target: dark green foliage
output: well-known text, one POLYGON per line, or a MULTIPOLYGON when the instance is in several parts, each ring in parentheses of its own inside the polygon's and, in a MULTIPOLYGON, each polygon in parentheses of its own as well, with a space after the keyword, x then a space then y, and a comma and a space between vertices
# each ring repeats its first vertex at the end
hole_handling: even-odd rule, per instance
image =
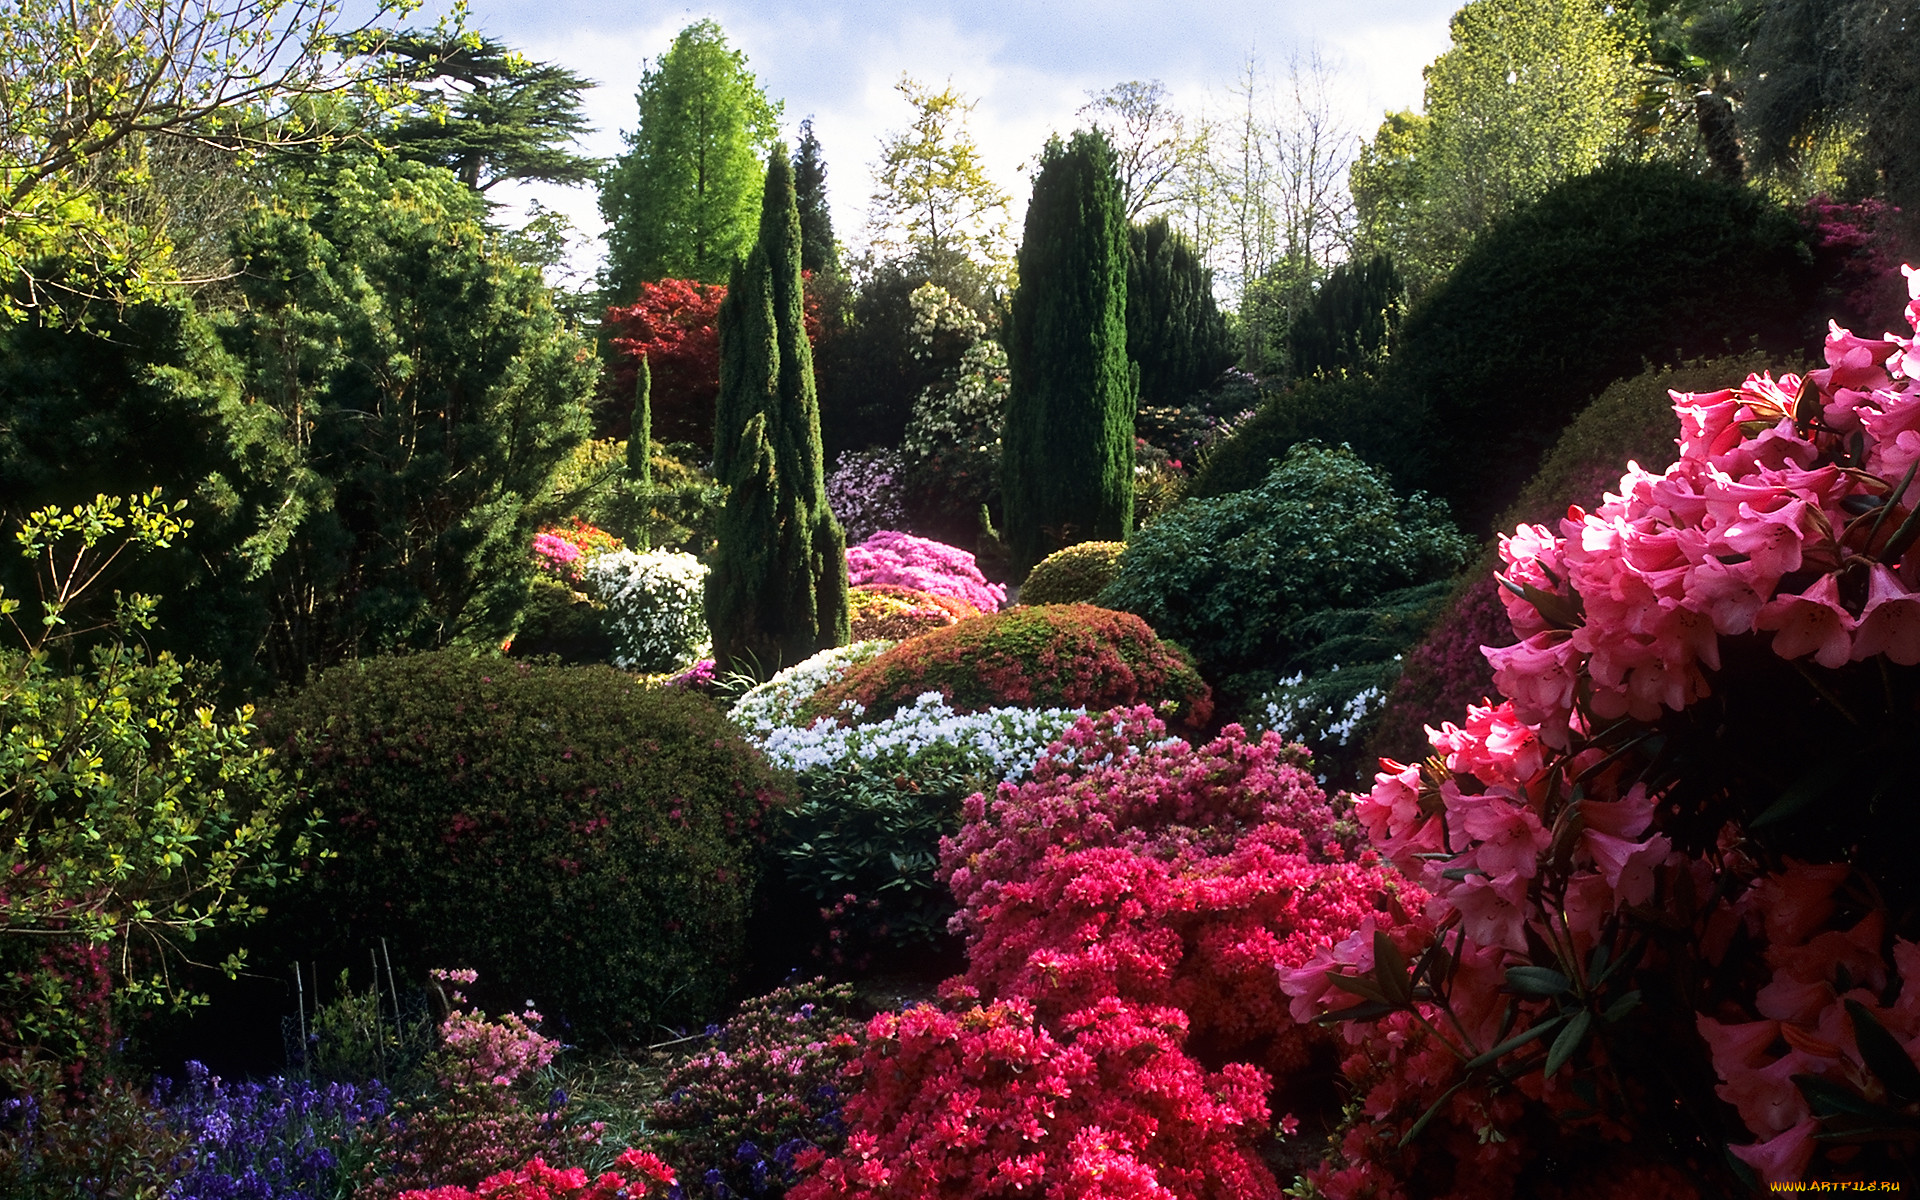
POLYGON ((970 793, 992 790, 998 779, 981 776, 953 747, 938 745, 911 756, 898 751, 879 760, 849 759, 804 773, 799 781, 800 800, 781 815, 773 845, 789 881, 815 903, 834 913, 829 926, 841 935, 833 949, 839 952, 870 946, 901 946, 938 942, 954 909, 950 892, 936 881, 940 839, 958 832, 961 804, 970 793), (840 904, 849 893, 856 898, 852 904, 840 904))
POLYGON ((1190 500, 1134 535, 1121 559, 1119 578, 1102 593, 1099 603, 1139 614, 1159 633, 1189 648, 1212 677, 1298 669, 1321 636, 1300 622, 1318 611, 1365 607, 1390 591, 1451 576, 1471 548, 1448 518, 1444 505, 1419 494, 1402 499, 1352 450, 1299 446, 1256 488, 1210 499, 1190 500))
MULTIPOLYGON (((1736 385, 1751 373, 1778 368, 1764 353, 1755 353, 1645 372, 1613 383, 1568 426, 1520 496, 1493 525, 1497 533, 1508 532, 1523 523, 1539 523, 1555 529, 1570 505, 1596 508, 1604 493, 1615 488, 1629 460, 1657 472, 1674 459, 1678 426, 1669 391, 1708 392, 1736 385)), ((1411 762, 1429 753, 1423 727, 1463 718, 1468 705, 1493 695, 1492 672, 1478 647, 1511 645, 1516 640, 1492 577, 1500 566, 1496 539, 1490 539, 1454 584, 1425 638, 1410 651, 1367 750, 1369 754, 1411 762)))
POLYGON ((1016 577, 1055 550, 1079 540, 1123 540, 1132 526, 1132 432, 1137 382, 1126 354, 1127 227, 1113 152, 1102 133, 1082 131, 1065 145, 1052 138, 1043 153, 1018 255, 1019 290, 1014 295, 1008 328, 1009 393, 1003 439, 1002 488, 1006 506, 1006 533, 1016 577))
POLYGON ((1466 528, 1481 532, 1512 499, 1573 415, 1609 383, 1654 364, 1743 349, 1799 350, 1820 334, 1803 321, 1818 286, 1799 224, 1788 211, 1752 191, 1657 165, 1620 163, 1563 183, 1487 232, 1452 275, 1409 315, 1388 373, 1418 406, 1402 401, 1390 407, 1408 417, 1393 430, 1398 443, 1379 459, 1410 485, 1426 486, 1451 502, 1466 528))
POLYGON ((714 471, 732 489, 719 527, 719 545, 707 586, 706 608, 719 670, 748 669, 769 673, 849 640, 850 625, 844 532, 828 507, 810 346, 803 319, 800 228, 786 148, 778 145, 768 161, 759 239, 745 262, 737 266, 720 314, 721 384, 715 423, 714 471))
POLYGON ((249 545, 272 614, 263 657, 273 676, 297 682, 311 667, 391 648, 498 642, 514 625, 532 574, 527 548, 557 471, 587 432, 586 404, 596 372, 590 348, 552 309, 539 273, 496 254, 481 221, 486 203, 442 169, 400 163, 351 166, 300 186, 288 204, 256 213, 238 241, 245 309, 230 331, 230 347, 246 362, 247 419, 259 430, 248 461, 276 490, 257 504, 259 531, 249 545))
MULTIPOLYGON (((184 297, 115 305, 75 301, 62 321, 38 309, 22 321, 0 323, 0 514, 10 524, 49 504, 68 507, 102 496, 162 489, 168 500, 188 500, 195 531, 190 542, 148 552, 131 571, 124 563, 108 585, 165 596, 155 643, 222 666, 233 681, 246 685, 267 616, 261 597, 247 577, 271 556, 245 542, 257 530, 258 504, 270 487, 258 448, 249 444, 263 432, 241 397, 239 364, 223 351, 215 329, 184 297)), ((0 554, 0 585, 16 596, 34 594, 20 557, 0 554)))
MULTIPOLYGON (((651 370, 647 356, 641 354, 637 373, 636 392, 626 452, 627 481, 634 493, 645 501, 651 498, 652 478, 651 370)), ((651 549, 651 530, 647 522, 637 522, 631 541, 635 550, 644 551, 651 549)))
POLYGON ((651 483, 643 490, 629 472, 627 452, 632 443, 601 440, 581 443, 563 466, 552 490, 552 508, 557 512, 571 514, 621 539, 627 546, 682 551, 704 557, 712 548, 725 494, 702 465, 694 463, 705 456, 691 443, 653 444, 648 466, 651 483))
POLYGON ((1130 227, 1126 303, 1127 354, 1139 370, 1138 400, 1141 405, 1177 405, 1210 384, 1237 357, 1237 350, 1213 296, 1211 273, 1185 239, 1163 218, 1130 227))
POLYGON ((840 269, 838 249, 835 241, 826 189, 827 169, 810 117, 801 122, 799 139, 793 158, 794 185, 801 232, 801 265, 803 270, 815 274, 838 274, 840 269))
POLYGON ((1019 595, 1021 604, 1036 605, 1090 602, 1118 576, 1118 561, 1125 548, 1125 542, 1080 542, 1055 552, 1035 566, 1021 586, 1019 595))
POLYGON ((562 662, 574 664, 604 663, 610 661, 616 647, 604 608, 578 596, 566 583, 544 575, 535 578, 520 622, 512 637, 507 651, 516 658, 556 657, 562 662))
POLYGON ((952 376, 971 341, 954 330, 936 331, 929 345, 914 333, 910 295, 925 283, 936 283, 984 320, 993 317, 993 298, 978 272, 965 260, 958 260, 941 269, 916 260, 882 263, 868 271, 846 309, 843 327, 833 328, 820 347, 820 399, 824 449, 831 460, 847 450, 900 444, 916 398, 928 387, 952 376))
POLYGON ((281 933, 305 958, 360 954, 382 936, 413 970, 430 965, 468 965, 502 995, 534 999, 544 1012, 570 1022, 573 1038, 640 1036, 658 1025, 703 1020, 716 1012, 739 958, 760 859, 760 823, 777 797, 777 780, 707 699, 682 689, 650 689, 613 668, 534 665, 446 651, 344 665, 321 674, 310 686, 273 704, 262 723, 269 740, 303 770, 309 797, 329 820, 335 858, 318 866, 282 914, 281 933))
POLYGON ((583 76, 554 64, 529 61, 499 41, 477 35, 449 38, 431 33, 407 32, 389 39, 384 46, 398 61, 414 64, 412 101, 390 126, 373 135, 405 159, 448 168, 467 186, 483 192, 506 180, 579 184, 594 181, 602 164, 565 148, 590 130, 582 111, 582 93, 594 84, 583 76))
POLYGON ((1344 263, 1333 270, 1292 325, 1289 336, 1292 373, 1302 378, 1319 374, 1372 373, 1385 361, 1406 306, 1407 290, 1388 254, 1378 253, 1361 263, 1344 263))
POLYGON ((1308 442, 1351 445, 1366 460, 1377 463, 1392 447, 1388 434, 1393 424, 1386 414, 1388 385, 1364 376, 1336 376, 1301 380, 1281 391, 1268 393, 1252 416, 1237 424, 1227 436, 1205 448, 1188 495, 1201 498, 1219 496, 1260 486, 1276 464, 1283 460, 1294 446, 1308 442))

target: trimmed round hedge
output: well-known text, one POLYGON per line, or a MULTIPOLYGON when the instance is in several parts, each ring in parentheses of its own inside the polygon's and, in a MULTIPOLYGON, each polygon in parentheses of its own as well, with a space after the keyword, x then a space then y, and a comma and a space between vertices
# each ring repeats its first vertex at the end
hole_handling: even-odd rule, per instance
POLYGON ((817 693, 807 708, 814 715, 837 714, 848 700, 863 706, 862 721, 881 720, 910 705, 923 693, 937 690, 957 713, 972 713, 998 706, 1083 708, 1096 712, 1120 705, 1147 704, 1194 729, 1205 727, 1212 714, 1211 692, 1185 650, 1161 639, 1137 616, 1082 604, 1023 607, 978 617, 905 641, 817 693))
POLYGON ((899 641, 979 615, 979 610, 965 601, 954 597, 897 585, 873 584, 850 588, 849 598, 852 638, 855 642, 879 639, 899 641))
POLYGON ((1069 546, 1055 552, 1034 566, 1020 590, 1020 602, 1030 605, 1066 604, 1092 601, 1119 573, 1119 559, 1126 543, 1117 541, 1089 541, 1069 546))
POLYGON ((271 707, 260 728, 302 774, 305 795, 325 818, 331 859, 314 865, 286 906, 306 957, 363 955, 382 938, 413 967, 472 967, 500 995, 533 999, 574 1038, 626 1038, 656 1027, 704 1020, 720 1009, 744 946, 746 922, 763 855, 762 817, 785 798, 783 781, 708 699, 689 690, 651 688, 610 667, 538 665, 444 651, 337 666, 271 707))

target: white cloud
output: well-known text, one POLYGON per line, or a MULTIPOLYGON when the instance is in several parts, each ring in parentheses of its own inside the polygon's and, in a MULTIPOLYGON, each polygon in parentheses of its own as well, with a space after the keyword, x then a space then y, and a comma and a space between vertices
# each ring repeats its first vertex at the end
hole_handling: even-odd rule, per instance
MULTIPOLYGON (((1283 68, 1289 55, 1317 47, 1341 69, 1341 107, 1351 130, 1370 134, 1384 110, 1420 103, 1420 68, 1447 45, 1447 20, 1456 0, 1349 0, 1330 18, 1324 6, 1239 0, 1207 6, 1151 0, 1069 4, 1006 0, 977 3, 887 3, 882 0, 819 0, 811 4, 723 2, 700 10, 649 3, 613 5, 600 0, 477 0, 473 24, 537 59, 561 63, 597 81, 585 104, 596 131, 584 144, 588 153, 611 157, 622 150, 620 131, 633 125, 642 60, 665 52, 678 29, 706 15, 718 20, 771 97, 784 101, 788 136, 810 114, 825 154, 836 232, 845 242, 859 239, 881 137, 906 125, 911 110, 893 87, 903 72, 934 85, 948 81, 977 103, 969 124, 993 177, 1014 199, 1015 231, 1030 185, 1021 168, 1036 157, 1049 133, 1071 131, 1086 93, 1129 79, 1161 79, 1181 108, 1195 111, 1229 87, 1251 49, 1272 69, 1283 68)), ((593 189, 501 186, 495 197, 513 204, 534 198, 567 214, 583 232, 596 237, 602 228, 593 189)))

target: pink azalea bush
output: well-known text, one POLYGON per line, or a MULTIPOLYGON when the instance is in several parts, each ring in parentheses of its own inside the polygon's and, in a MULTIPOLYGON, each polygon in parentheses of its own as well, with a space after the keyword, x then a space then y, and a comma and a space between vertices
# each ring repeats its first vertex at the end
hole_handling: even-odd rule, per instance
POLYGON ((531 549, 535 565, 541 572, 577 587, 582 581, 584 571, 589 562, 601 555, 621 548, 622 544, 619 539, 576 517, 564 524, 547 527, 535 534, 531 549))
MULTIPOLYGON (((1703 395, 1675 394, 1680 456, 1658 474, 1633 464, 1595 512, 1572 508, 1556 530, 1529 524, 1502 540, 1502 598, 1519 642, 1486 651, 1505 701, 1428 732, 1436 756, 1421 766, 1387 763, 1358 812, 1372 845, 1427 895, 1399 921, 1372 921, 1279 976, 1297 1019, 1342 1016, 1349 1052, 1342 1066, 1360 1102, 1335 1154, 1308 1176, 1325 1197, 1538 1195, 1543 1170, 1583 1177, 1592 1195, 1628 1195, 1663 1176, 1662 1195, 1687 1196, 1731 1168, 1730 1184, 1899 1175, 1920 1145, 1920 945, 1911 915, 1911 787, 1899 762, 1913 742, 1920 659, 1920 528, 1920 338, 1863 339, 1833 326, 1823 369, 1703 395)), ((1911 272, 1910 323, 1920 330, 1920 277, 1911 272)))
POLYGON ((979 570, 973 555, 959 548, 901 532, 881 530, 847 551, 850 586, 890 585, 959 599, 985 613, 997 612, 1006 600, 1006 589, 1001 585, 988 583, 979 570))
MULTIPOLYGON (((1279 1185, 1258 1152, 1275 1136, 1270 1099, 1327 1036, 1293 1021, 1273 986, 1275 964, 1304 964, 1387 905, 1421 901, 1371 855, 1348 856, 1351 838, 1293 750, 1271 735, 1250 742, 1236 725, 1200 749, 1172 738, 1147 707, 1082 718, 1047 752, 1028 781, 967 799, 962 832, 942 844, 942 873, 960 905, 954 928, 968 938, 969 971, 942 986, 942 1003, 874 1017, 864 1054, 849 1074, 862 1089, 848 1101, 849 1140, 793 1197, 1065 1196, 1070 1197, 1279 1197, 1279 1185)), ((1292 1114, 1278 1114, 1282 1132, 1296 1128, 1292 1114)))

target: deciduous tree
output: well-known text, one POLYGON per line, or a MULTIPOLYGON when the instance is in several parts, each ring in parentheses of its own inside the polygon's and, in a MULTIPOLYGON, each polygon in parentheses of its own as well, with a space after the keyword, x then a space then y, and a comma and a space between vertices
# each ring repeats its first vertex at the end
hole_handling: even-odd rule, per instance
POLYGON ((639 125, 626 135, 627 149, 606 174, 600 208, 608 223, 606 286, 615 301, 636 295, 639 284, 671 277, 718 283, 754 242, 756 204, 763 181, 761 161, 776 138, 781 105, 768 99, 748 67, 745 53, 730 47, 718 23, 703 19, 683 29, 668 52, 645 68, 638 97, 639 125))
POLYGON ((875 188, 869 203, 869 239, 878 254, 895 259, 911 258, 936 270, 955 260, 975 260, 1003 270, 1007 259, 1008 196, 991 180, 965 121, 975 105, 950 85, 938 91, 903 74, 896 88, 916 112, 911 126, 886 138, 874 170, 875 188))

